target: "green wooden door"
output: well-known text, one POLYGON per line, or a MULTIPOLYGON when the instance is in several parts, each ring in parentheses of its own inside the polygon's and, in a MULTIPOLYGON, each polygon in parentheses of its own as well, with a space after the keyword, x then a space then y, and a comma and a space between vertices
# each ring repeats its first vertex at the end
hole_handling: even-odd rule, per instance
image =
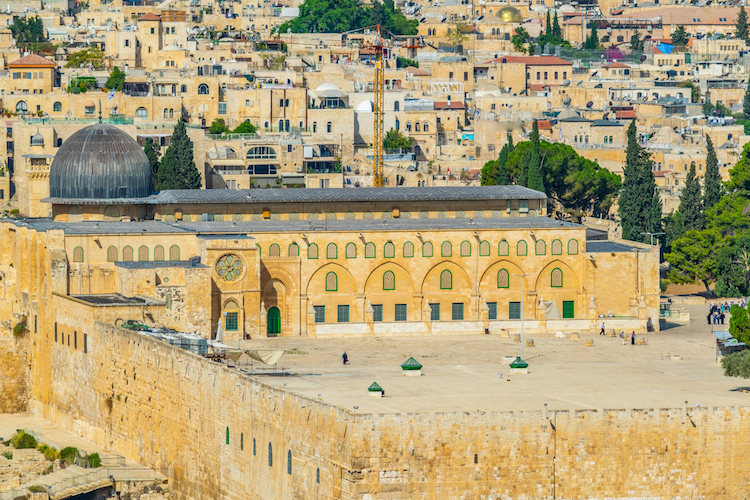
POLYGON ((267 319, 267 333, 270 335, 274 335, 279 334, 281 329, 280 315, 280 311, 277 307, 273 307, 269 309, 267 319))

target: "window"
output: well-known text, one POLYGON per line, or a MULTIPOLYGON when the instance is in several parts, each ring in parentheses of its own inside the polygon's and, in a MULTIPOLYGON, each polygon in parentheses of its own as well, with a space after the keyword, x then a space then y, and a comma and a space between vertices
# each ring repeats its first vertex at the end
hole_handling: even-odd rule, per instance
POLYGON ((460 252, 462 257, 467 257, 471 256, 471 244, 467 241, 463 241, 460 246, 460 252))
POLYGON ((431 242, 428 241, 423 243, 422 254, 423 257, 433 257, 433 246, 431 242))
POLYGON ((407 305, 405 304, 396 304, 395 307, 395 318, 394 316, 395 321, 406 321, 407 319, 407 305))
POLYGON ((497 276, 497 288, 509 288, 509 272, 505 269, 500 269, 497 276))
POLYGON ((510 302, 509 305, 509 319, 514 320, 522 319, 521 318, 521 303, 519 302, 510 302))
POLYGON ((126 246, 123 250, 123 261, 128 262, 132 262, 133 260, 133 251, 132 247, 128 246, 126 246))
POLYGON ((269 257, 280 257, 280 247, 279 245, 274 243, 269 248, 269 254, 268 252, 269 257))
POLYGON ((345 248, 346 257, 347 259, 351 259, 356 258, 357 252, 357 248, 355 244, 353 243, 348 243, 345 248))
POLYGON ((547 80, 548 78, 548 72, 545 71, 544 74, 544 80, 547 80))
POLYGON ((256 441, 254 437, 253 439, 252 446, 252 450, 253 456, 256 456, 257 450, 256 445, 256 441))
POLYGON ((452 289, 452 275, 450 271, 446 269, 441 272, 440 277, 440 289, 452 289))
POLYGON ((509 245, 507 241, 506 240, 502 240, 498 245, 498 256, 508 256, 509 254, 509 245))
POLYGON ((314 306, 315 314, 315 323, 325 323, 325 306, 314 306))
POLYGON ((383 313, 382 304, 374 304, 372 305, 373 311, 373 321, 376 322, 382 322, 383 320, 383 313))
POLYGON ((332 122, 327 122, 326 130, 328 134, 332 132, 332 122))
POLYGON ((406 126, 406 130, 407 132, 411 132, 412 130, 412 126, 411 122, 407 122, 406 126))
POLYGON ((558 268, 556 268, 552 270, 551 275, 551 287, 562 287, 563 285, 563 276, 562 271, 558 268))
POLYGON ((187 91, 187 86, 185 85, 181 85, 180 90, 181 93, 186 93, 187 91))
POLYGON ((546 243, 542 240, 537 240, 535 247, 535 251, 536 255, 545 255, 546 253, 546 243))
POLYGON ((536 80, 540 80, 541 78, 541 74, 542 73, 538 72, 536 74, 536 80))
POLYGON ((218 114, 221 115, 226 115, 227 113, 227 103, 225 102, 219 102, 218 105, 218 114))
POLYGON ((308 259, 318 259, 318 246, 314 243, 313 243, 309 245, 307 250, 308 254, 308 259))
POLYGON ((138 251, 139 261, 143 262, 147 262, 149 259, 149 251, 147 247, 145 246, 141 246, 138 251))
POLYGON ((575 318, 575 301, 563 301, 563 319, 571 319, 575 318))
POLYGON ((291 450, 288 451, 287 462, 287 474, 290 475, 292 474, 292 455, 291 450))
POLYGON ((329 272, 326 276, 326 291, 337 291, 337 276, 335 272, 329 272))
POLYGON ((520 240, 517 244, 517 255, 520 256, 526 256, 527 254, 527 245, 525 241, 524 240, 520 240))
POLYGON ((468 72, 464 72, 464 81, 468 81, 468 72))
POLYGON ((497 320, 497 302, 489 302, 487 303, 488 307, 488 319, 491 320, 497 320))
POLYGON ((368 220, 372 220, 374 217, 372 213, 370 212, 365 212, 363 215, 363 219, 368 220))
POLYGON ((560 240, 556 239, 557 240, 553 240, 551 249, 552 255, 561 255, 562 253, 562 243, 560 240))
POLYGON ((395 274, 391 271, 386 271, 383 276, 383 290, 395 290, 395 274))
POLYGON ((480 243, 480 256, 489 256, 490 254, 490 245, 488 241, 485 240, 480 243))
POLYGON ((558 78, 558 73, 556 70, 554 73, 554 79, 557 80, 558 78))
POLYGON ((209 93, 209 88, 207 84, 200 84, 198 88, 198 95, 208 95, 209 93))
POLYGON ((244 433, 241 433, 240 446, 241 451, 245 450, 244 449, 244 433))
POLYGON ((56 112, 61 112, 62 110, 62 106, 61 102, 57 101, 53 104, 53 111, 56 112))
POLYGON ((337 308, 337 321, 340 323, 344 323, 349 322, 349 305, 338 305, 337 308))
POLYGON ((246 158, 250 160, 261 159, 276 159, 277 155, 276 151, 270 147, 254 147, 247 151, 246 158))
POLYGON ((273 454, 272 445, 269 441, 268 450, 268 463, 269 467, 272 467, 273 465, 273 454))
POLYGON ((413 243, 409 242, 404 243, 403 252, 403 257, 407 258, 411 258, 414 257, 414 247, 413 243))
POLYGON ((365 258, 374 258, 376 257, 376 253, 375 244, 371 242, 368 242, 365 246, 365 258))
POLYGON ((136 117, 141 118, 139 119, 147 120, 148 118, 148 110, 144 107, 139 107, 136 111, 135 113, 136 117))
POLYGON ((419 219, 429 219, 429 213, 426 211, 421 211, 418 216, 419 219))
POLYGON ((394 111, 397 112, 400 110, 400 106, 399 101, 395 101, 394 104, 394 111))
POLYGON ((441 256, 444 257, 451 257, 452 255, 452 246, 450 242, 446 241, 444 241, 441 246, 441 256))
POLYGON ((327 245, 327 249, 326 253, 327 259, 337 259, 337 246, 333 243, 331 243, 327 245))
POLYGON ((456 321, 465 319, 464 318, 464 304, 462 303, 453 303, 452 306, 452 320, 456 321))
POLYGON ((86 353, 88 352, 87 343, 87 334, 84 333, 83 338, 83 343, 84 341, 83 348, 84 353, 86 353))
POLYGON ((79 246, 74 248, 73 255, 73 262, 83 262, 84 260, 84 253, 83 248, 79 246))
POLYGON ((317 122, 313 122, 313 133, 317 133, 317 122))
POLYGON ((179 261, 180 259, 180 250, 178 246, 177 245, 173 245, 170 249, 170 254, 169 260, 172 261, 179 261))
POLYGON ((384 246, 384 258, 394 258, 395 256, 395 245, 391 242, 387 242, 384 246))
POLYGON ((317 468, 316 471, 316 483, 319 484, 320 484, 320 468, 317 468))
POLYGON ((164 248, 161 246, 156 246, 154 250, 154 261, 164 261, 164 248))
POLYGON ((573 239, 570 239, 568 243, 568 254, 571 255, 577 255, 578 253, 578 244, 577 240, 573 239))
POLYGON ((567 72, 565 71, 563 71, 563 77, 561 78, 566 79, 567 79, 567 72))
POLYGON ((420 132, 421 128, 421 126, 420 122, 415 122, 414 127, 415 132, 420 132))
POLYGON ((228 445, 230 444, 230 432, 228 427, 226 427, 225 436, 225 444, 228 445))
POLYGON ((463 211, 457 211, 455 215, 455 218, 460 219, 458 218, 462 219, 466 217, 465 212, 463 211))

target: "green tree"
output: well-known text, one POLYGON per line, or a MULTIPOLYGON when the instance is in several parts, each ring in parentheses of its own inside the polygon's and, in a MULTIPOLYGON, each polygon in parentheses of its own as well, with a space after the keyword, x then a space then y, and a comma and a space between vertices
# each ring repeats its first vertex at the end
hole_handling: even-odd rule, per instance
POLYGON ((717 156, 710 136, 706 135, 706 146, 707 150, 706 167, 704 182, 705 189, 703 206, 707 209, 711 208, 717 204, 721 197, 721 177, 719 170, 717 156))
POLYGON ((73 53, 68 55, 68 59, 65 65, 66 68, 71 68, 88 67, 90 65, 95 69, 99 70, 103 68, 103 59, 104 55, 102 51, 95 47, 91 47, 73 53))
POLYGON ((687 45, 689 38, 688 34, 685 30, 684 26, 680 25, 676 29, 672 34, 671 38, 672 42, 675 47, 683 47, 687 45))
POLYGON ((44 33, 44 26, 41 18, 37 17, 25 19, 26 18, 16 18, 13 23, 8 27, 11 31, 19 46, 28 45, 26 44, 43 42, 45 40, 44 33))
POLYGON ((638 52, 643 51, 644 45, 644 40, 641 39, 641 35, 637 27, 633 32, 631 36, 630 47, 631 51, 635 51, 638 52))
POLYGON ((743 5, 741 5, 735 22, 736 30, 735 34, 737 38, 743 40, 748 41, 750 34, 748 28, 748 17, 743 5))
POLYGON ((688 231, 685 236, 676 240, 672 244, 672 252, 664 256, 670 263, 670 269, 667 276, 671 282, 677 284, 694 284, 699 282, 703 284, 708 294, 712 293, 710 287, 716 280, 716 264, 714 251, 717 243, 720 239, 718 232, 709 229, 701 231, 688 231))
POLYGON ((704 226, 704 222, 702 210, 702 197, 700 181, 696 176, 695 164, 692 164, 688 173, 685 184, 680 197, 680 204, 678 210, 682 218, 685 230, 702 230, 704 226))
POLYGON ((551 19, 550 12, 551 11, 547 10, 546 17, 545 34, 551 36, 553 35, 551 19))
POLYGON ((531 157, 528 169, 527 186, 528 187, 537 191, 545 192, 545 188, 541 170, 541 161, 539 149, 539 132, 537 120, 534 120, 532 132, 530 138, 532 145, 532 150, 531 157))
MULTIPOLYGON (((750 378, 750 350, 744 350, 723 356, 721 360, 722 367, 724 370, 724 375, 728 377, 746 378, 750 378)), ((748 314, 744 310, 741 314, 748 314)))
POLYGON ((122 71, 116 66, 115 66, 110 74, 109 78, 106 82, 104 87, 109 90, 113 89, 117 91, 122 91, 125 82, 126 74, 122 71))
POLYGON ((340 33, 359 29, 378 24, 382 26, 385 30, 397 35, 415 35, 418 30, 418 20, 408 20, 401 10, 395 7, 393 0, 373 1, 371 6, 364 6, 357 0, 305 0, 300 7, 299 16, 282 24, 277 30, 278 33, 285 33, 289 30, 295 33, 340 33))
POLYGON ((524 44, 528 41, 529 37, 528 33, 525 29, 521 27, 517 27, 514 32, 514 34, 511 39, 513 45, 516 52, 524 53, 525 51, 524 44))
POLYGON ((468 34, 471 28, 465 23, 461 21, 453 21, 451 24, 452 28, 448 28, 447 35, 447 39, 451 44, 455 52, 459 46, 462 46, 469 38, 468 34))
POLYGON ((156 181, 158 173, 159 167, 159 145, 151 138, 147 138, 144 147, 144 152, 148 158, 151 169, 152 182, 156 188, 156 181))
POLYGON ((733 305, 730 311, 731 316, 729 325, 729 331, 732 337, 743 343, 750 344, 750 316, 747 309, 734 305, 733 305))
POLYGON ((193 145, 187 134, 185 122, 181 117, 174 130, 170 144, 159 164, 156 186, 157 190, 178 189, 200 189, 202 184, 200 174, 194 162, 193 145))
POLYGON ((406 68, 411 66, 417 68, 419 68, 419 62, 414 60, 409 59, 405 57, 398 56, 397 59, 397 68, 406 68))
POLYGON ((244 121, 237 127, 231 132, 234 134, 256 134, 257 128, 253 124, 246 120, 244 121))
POLYGON ((502 147, 497 159, 489 161, 483 166, 481 173, 481 185, 509 185, 511 182, 506 166, 508 156, 513 150, 513 145, 511 140, 502 147))
POLYGON ((623 169, 623 176, 622 189, 620 194, 619 211, 624 239, 645 242, 650 242, 650 236, 641 233, 649 232, 653 233, 661 232, 661 204, 652 169, 653 163, 648 152, 638 143, 637 138, 635 120, 630 123, 627 133, 628 142, 626 152, 626 162, 623 169))
POLYGON ((552 35, 557 38, 562 38, 562 30, 559 21, 557 11, 555 11, 554 19, 553 22, 552 35))
POLYGON ((665 253, 668 253, 672 251, 672 243, 685 235, 685 230, 682 218, 682 216, 678 210, 669 214, 663 218, 663 232, 666 233, 659 238, 661 242, 665 253))
POLYGON ((750 232, 746 231, 738 235, 726 237, 719 246, 716 258, 716 271, 717 277, 714 291, 717 296, 724 297, 732 297, 747 296, 750 291, 750 232))
POLYGON ((691 88, 691 103, 699 103, 701 99, 701 95, 700 86, 689 80, 678 83, 678 87, 687 88, 691 88))
POLYGON ((229 131, 229 129, 226 125, 223 119, 215 118, 212 122, 208 130, 209 134, 216 135, 220 135, 224 133, 229 131))
POLYGON ((746 120, 750 120, 750 87, 749 85, 747 89, 743 99, 743 116, 746 120))
POLYGON ((383 146, 385 150, 394 150, 399 149, 405 151, 410 151, 414 141, 412 137, 407 136, 392 128, 386 133, 386 136, 383 141, 383 146))
POLYGON ((596 22, 592 20, 591 25, 591 29, 585 40, 584 45, 584 49, 589 50, 596 50, 599 46, 599 40, 597 30, 596 22))

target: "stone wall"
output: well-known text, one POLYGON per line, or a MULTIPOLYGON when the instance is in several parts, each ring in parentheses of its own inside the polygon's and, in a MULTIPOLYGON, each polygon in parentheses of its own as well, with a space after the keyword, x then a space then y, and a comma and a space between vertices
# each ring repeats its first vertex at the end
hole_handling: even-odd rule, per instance
POLYGON ((0 331, 0 413, 13 413, 26 411, 28 398, 27 383, 29 373, 26 353, 28 334, 16 338, 12 332, 3 327, 0 331))

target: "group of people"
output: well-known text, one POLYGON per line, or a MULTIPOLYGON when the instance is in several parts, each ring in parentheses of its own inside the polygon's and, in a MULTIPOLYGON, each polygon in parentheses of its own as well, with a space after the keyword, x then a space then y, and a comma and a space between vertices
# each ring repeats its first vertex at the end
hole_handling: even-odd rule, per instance
MULTIPOLYGON (((622 331, 621 330, 620 336, 621 340, 621 344, 624 345, 626 344, 626 339, 627 335, 622 331)), ((637 336, 636 335, 634 331, 633 331, 630 336, 631 340, 631 345, 635 345, 635 340, 637 336)), ((601 326, 600 335, 605 335, 605 323, 602 323, 601 326)))
MULTIPOLYGON (((725 324, 725 316, 729 313, 731 308, 734 304, 733 300, 729 303, 725 303, 727 302, 717 304, 715 303, 711 303, 709 313, 707 317, 707 321, 709 325, 714 324, 721 324, 721 325, 725 324)), ((741 304, 745 302, 741 300, 741 302, 737 304, 741 307, 745 307, 741 304)))

